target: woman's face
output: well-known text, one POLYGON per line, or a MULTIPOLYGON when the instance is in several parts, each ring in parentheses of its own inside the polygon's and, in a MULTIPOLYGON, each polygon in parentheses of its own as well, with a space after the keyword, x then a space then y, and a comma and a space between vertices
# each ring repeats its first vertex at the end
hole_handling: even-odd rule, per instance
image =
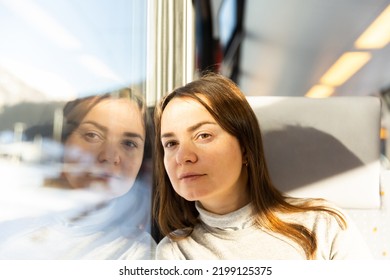
POLYGON ((65 153, 64 157, 65 169, 64 174, 69 183, 72 188, 81 188, 92 187, 101 188, 114 196, 118 196, 127 192, 131 187, 140 169, 143 157, 145 140, 145 129, 141 112, 136 103, 123 97, 122 99, 105 99, 98 103, 89 111, 76 129, 71 134, 65 142, 65 153))
POLYGON ((198 102, 190 98, 180 98, 173 98, 167 105, 162 115, 161 124, 161 139, 164 151, 164 165, 174 189, 180 196, 190 201, 200 201, 204 208, 214 213, 223 214, 236 210, 249 202, 246 188, 247 180, 246 168, 243 164, 243 153, 237 138, 228 133, 219 125, 208 111, 198 102))

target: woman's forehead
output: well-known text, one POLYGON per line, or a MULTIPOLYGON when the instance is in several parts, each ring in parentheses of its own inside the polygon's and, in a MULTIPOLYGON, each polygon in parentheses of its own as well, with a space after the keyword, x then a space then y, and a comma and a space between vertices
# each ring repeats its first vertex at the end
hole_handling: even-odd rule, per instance
POLYGON ((102 100, 98 103, 87 113, 82 122, 93 120, 97 122, 105 124, 108 126, 114 126, 131 127, 134 129, 138 128, 144 130, 145 128, 143 117, 141 110, 138 105, 135 101, 123 98, 118 99, 114 98, 110 98, 102 100))

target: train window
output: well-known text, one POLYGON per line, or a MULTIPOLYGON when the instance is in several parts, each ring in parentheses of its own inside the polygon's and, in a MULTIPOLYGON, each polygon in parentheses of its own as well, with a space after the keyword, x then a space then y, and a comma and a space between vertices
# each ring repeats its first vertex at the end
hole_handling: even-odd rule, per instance
MULTIPOLYGON (((128 221, 129 210, 137 214, 132 225, 125 225, 129 232, 145 229, 150 217, 150 195, 145 162, 149 153, 146 133, 144 92, 146 76, 147 1, 108 0, 96 1, 51 1, 47 0, 11 1, 0 1, 0 143, 0 171, 1 175, 0 202, 1 259, 36 258, 54 259, 61 258, 81 258, 89 256, 88 243, 94 239, 98 245, 92 258, 114 258, 113 252, 98 251, 99 246, 104 244, 104 239, 90 233, 103 228, 110 233, 108 237, 128 242, 115 228, 120 221, 128 221), (75 244, 69 237, 85 233, 85 247, 70 251, 75 244), (9 238, 22 233, 33 233, 26 247, 26 242, 9 238), (38 247, 32 240, 41 239, 46 247, 38 247), (38 249, 58 246, 61 241, 58 251, 38 249), (47 226, 53 222, 57 225, 55 233, 47 226), (81 232, 77 231, 81 225, 85 226, 81 232)), ((150 258, 149 255, 128 256, 132 258, 150 258)))

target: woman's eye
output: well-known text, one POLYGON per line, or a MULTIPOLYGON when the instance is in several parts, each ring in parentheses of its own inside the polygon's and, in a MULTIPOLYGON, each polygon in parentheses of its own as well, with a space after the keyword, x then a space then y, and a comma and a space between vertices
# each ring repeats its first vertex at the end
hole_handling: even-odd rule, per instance
POLYGON ((98 134, 94 132, 86 132, 84 135, 85 138, 89 141, 95 142, 101 139, 101 136, 98 134))
POLYGON ((164 148, 172 148, 175 144, 176 146, 176 142, 174 141, 169 141, 163 144, 164 148))
POLYGON ((211 135, 207 133, 202 133, 198 135, 198 138, 201 139, 206 139, 210 137, 211 137, 211 135))
POLYGON ((137 143, 136 143, 133 141, 129 140, 125 140, 124 142, 123 140, 123 145, 124 145, 128 148, 136 148, 138 146, 137 143))

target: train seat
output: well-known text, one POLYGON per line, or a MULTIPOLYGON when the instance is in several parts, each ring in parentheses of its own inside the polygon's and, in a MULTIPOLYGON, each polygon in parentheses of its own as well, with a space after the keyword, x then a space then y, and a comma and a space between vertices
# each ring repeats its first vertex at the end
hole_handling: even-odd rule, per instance
POLYGON ((282 191, 290 195, 300 197, 319 197, 327 199, 345 210, 355 220, 373 251, 373 255, 377 258, 390 258, 390 212, 386 207, 386 201, 390 193, 390 173, 381 166, 381 144, 380 140, 381 114, 381 102, 379 98, 373 96, 357 97, 336 97, 321 99, 302 97, 247 96, 248 100, 254 110, 259 122, 262 132, 265 153, 271 177, 277 187, 282 191))

